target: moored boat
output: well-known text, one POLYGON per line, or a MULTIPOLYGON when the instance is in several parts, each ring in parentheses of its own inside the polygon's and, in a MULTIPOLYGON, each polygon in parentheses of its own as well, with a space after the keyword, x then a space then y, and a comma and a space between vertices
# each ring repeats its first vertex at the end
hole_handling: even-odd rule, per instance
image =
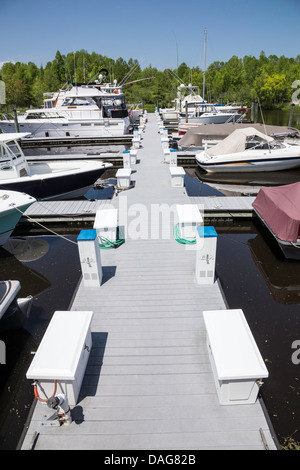
POLYGON ((289 185, 273 187, 265 187, 261 188, 256 198, 252 204, 254 210, 261 221, 275 238, 285 257, 291 259, 300 260, 300 181, 289 185))
MULTIPOLYGON (((27 132, 31 134, 31 137, 94 137, 121 136, 129 133, 130 125, 130 119, 125 100, 125 96, 121 88, 115 85, 108 84, 98 85, 75 85, 69 90, 62 90, 56 94, 55 101, 49 99, 47 104, 43 108, 26 110, 25 114, 17 117, 18 124, 20 132, 27 132)), ((4 119, 0 121, 0 128, 3 133, 12 133, 16 132, 16 125, 15 120, 4 115, 4 119)))
POLYGON ((32 295, 25 298, 16 298, 17 295, 21 288, 20 282, 16 280, 8 280, 6 281, 0 281, 0 331, 10 329, 23 327, 29 316, 31 308, 32 302, 32 295))
POLYGON ((208 172, 253 172, 276 171, 290 169, 300 167, 300 145, 291 145, 279 141, 258 131, 255 128, 249 127, 244 129, 238 129, 233 132, 221 142, 206 150, 200 152, 196 154, 196 160, 198 165, 204 170, 208 172))
POLYGON ((28 134, 24 133, 9 134, 0 134, 0 187, 5 190, 17 191, 24 192, 39 200, 73 198, 83 196, 104 172, 108 168, 113 165, 110 163, 104 163, 101 161, 79 160, 70 161, 27 162, 23 152, 17 141, 28 134))
POLYGON ((6 243, 19 221, 21 217, 23 212, 32 204, 37 200, 33 197, 27 194, 14 191, 0 190, 0 246, 6 243))

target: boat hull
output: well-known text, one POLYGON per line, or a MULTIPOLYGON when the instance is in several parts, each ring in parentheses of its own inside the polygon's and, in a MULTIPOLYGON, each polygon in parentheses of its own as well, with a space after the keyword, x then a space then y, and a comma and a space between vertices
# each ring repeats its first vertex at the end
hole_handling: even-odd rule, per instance
POLYGON ((50 200, 79 197, 83 196, 87 191, 101 176, 107 168, 112 165, 104 163, 102 167, 91 168, 84 171, 69 171, 62 174, 57 173, 53 174, 49 173, 48 175, 39 174, 28 177, 23 177, 4 180, 6 179, 0 180, 1 189, 24 192, 39 200, 50 200))
POLYGON ((29 200, 29 197, 25 196, 28 200, 28 202, 23 204, 13 204, 13 201, 11 207, 6 210, 0 212, 0 246, 6 243, 19 221, 22 215, 26 210, 34 201, 33 199, 29 200))
MULTIPOLYGON (((119 119, 103 119, 80 121, 69 121, 64 119, 59 122, 56 120, 44 122, 38 119, 34 120, 34 122, 30 121, 25 122, 19 121, 19 126, 20 132, 24 132, 32 134, 27 138, 29 139, 35 137, 67 137, 65 136, 90 138, 103 137, 118 137, 129 133, 130 123, 129 118, 119 119)), ((16 133, 15 122, 11 121, 0 121, 0 128, 3 133, 16 133)))
MULTIPOLYGON (((217 114, 219 113, 213 114, 203 115, 197 118, 198 117, 192 118, 188 118, 188 123, 193 124, 191 125, 210 124, 224 124, 228 122, 235 122, 240 118, 239 114, 230 115, 232 114, 217 114)), ((179 122, 179 127, 181 125, 180 124, 184 124, 186 122, 184 117, 182 117, 179 122)))
POLYGON ((197 164, 204 170, 209 173, 215 172, 218 173, 249 172, 258 172, 279 171, 297 168, 300 167, 300 156, 296 157, 286 158, 265 158, 254 160, 235 161, 213 162, 206 162, 201 160, 196 157, 197 164))
POLYGON ((29 296, 25 298, 21 298, 17 299, 16 296, 21 288, 20 282, 16 280, 10 280, 8 281, 0 281, 0 331, 4 331, 17 328, 22 328, 25 324, 29 316, 31 309, 33 296, 29 296))
POLYGON ((285 257, 286 258, 292 260, 296 260, 300 261, 300 242, 294 243, 287 241, 282 240, 278 237, 276 235, 269 226, 264 219, 260 214, 255 208, 253 208, 255 213, 261 222, 271 234, 273 236, 282 252, 285 257))

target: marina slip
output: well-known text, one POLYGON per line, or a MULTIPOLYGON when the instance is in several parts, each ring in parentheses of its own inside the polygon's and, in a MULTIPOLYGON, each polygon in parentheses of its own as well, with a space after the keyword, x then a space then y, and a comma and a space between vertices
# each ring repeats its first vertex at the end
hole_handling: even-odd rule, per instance
MULTIPOLYGON (((77 240, 82 270, 82 278, 68 311, 55 313, 27 372, 27 378, 35 383, 36 398, 21 446, 22 450, 103 450, 109 459, 120 458, 118 450, 129 456, 132 450, 150 452, 155 460, 162 450, 175 457, 201 450, 276 450, 277 444, 259 393, 268 372, 241 309, 229 310, 214 271, 217 239, 215 229, 203 223, 206 209, 204 198, 189 198, 184 187, 184 174, 167 148, 163 148, 158 114, 148 114, 141 132, 141 140, 136 153, 136 161, 127 164, 127 172, 122 173, 113 199, 97 205, 91 213, 96 222, 92 230, 81 230, 77 240), (107 210, 105 224, 101 225, 100 211, 107 210)), ((215 210, 224 210, 214 197, 215 210)), ((132 456, 131 463, 134 467, 137 461, 132 456)), ((34 203, 27 212, 34 211, 34 203)))

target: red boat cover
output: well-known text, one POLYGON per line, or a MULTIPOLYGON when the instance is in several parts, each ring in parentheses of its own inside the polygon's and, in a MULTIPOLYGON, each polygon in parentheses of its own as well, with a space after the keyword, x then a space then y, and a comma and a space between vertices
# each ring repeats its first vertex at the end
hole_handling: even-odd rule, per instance
POLYGON ((265 222, 278 238, 284 241, 289 241, 296 242, 300 235, 300 182, 298 182, 293 184, 276 187, 262 187, 252 205, 265 222))

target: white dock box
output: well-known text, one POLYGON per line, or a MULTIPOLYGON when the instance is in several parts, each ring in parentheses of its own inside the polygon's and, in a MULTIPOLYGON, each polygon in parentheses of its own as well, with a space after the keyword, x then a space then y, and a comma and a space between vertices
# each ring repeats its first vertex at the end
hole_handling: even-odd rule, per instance
POLYGON ((114 208, 112 209, 105 209, 97 210, 93 228, 97 231, 98 238, 101 244, 101 237, 109 240, 113 242, 117 239, 118 215, 118 210, 114 208))
POLYGON ((126 188, 130 186, 131 180, 131 169, 118 169, 117 173, 116 174, 117 180, 117 184, 118 188, 126 188))
POLYGON ((177 210, 179 227, 180 232, 180 236, 187 239, 192 238, 192 239, 196 237, 196 233, 197 227, 203 223, 203 219, 201 215, 197 205, 191 204, 185 204, 181 205, 176 205, 177 210))
POLYGON ((57 394, 62 393, 68 396, 69 406, 74 406, 77 402, 92 344, 92 340, 90 326, 93 314, 91 311, 56 311, 53 316, 29 368, 26 374, 27 379, 38 380, 38 394, 41 399, 47 399, 52 396, 54 389, 54 381, 57 380, 57 394))
POLYGON ((172 187, 184 187, 184 182, 185 170, 181 167, 170 166, 169 168, 171 176, 171 183, 172 187))
POLYGON ((268 372, 244 315, 241 309, 205 311, 203 313, 207 336, 207 345, 220 405, 248 404, 252 404, 256 402, 262 378, 268 377, 268 372))

